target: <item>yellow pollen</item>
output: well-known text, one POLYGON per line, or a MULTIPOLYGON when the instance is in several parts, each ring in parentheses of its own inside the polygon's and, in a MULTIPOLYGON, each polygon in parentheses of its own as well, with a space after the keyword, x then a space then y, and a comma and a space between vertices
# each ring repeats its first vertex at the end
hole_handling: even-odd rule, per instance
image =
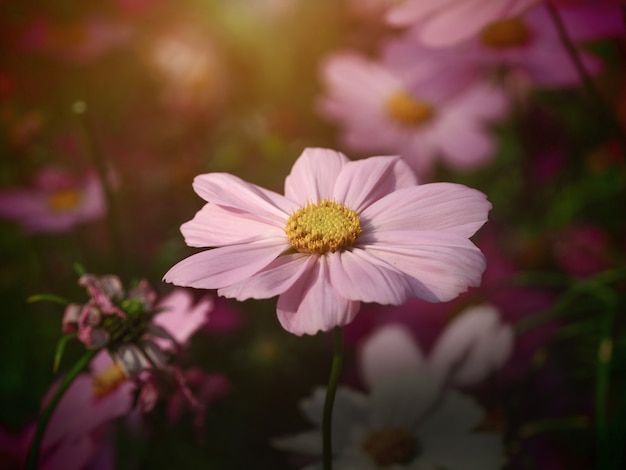
POLYGON ((92 389, 94 394, 98 399, 108 395, 113 392, 128 378, 123 368, 117 363, 115 363, 93 379, 92 384, 92 389))
POLYGON ((394 94, 389 98, 386 104, 386 109, 388 116, 401 125, 412 126, 417 126, 430 120, 434 114, 434 110, 428 103, 418 100, 406 92, 402 91, 394 94))
POLYGON ((80 203, 81 197, 80 193, 74 190, 62 190, 54 193, 48 200, 48 204, 51 209, 56 212, 61 212, 66 211, 75 207, 80 203))
POLYGON ((341 204, 324 199, 316 204, 311 204, 294 212, 288 220, 285 230, 289 242, 296 251, 314 254, 322 254, 339 250, 352 245, 361 232, 360 220, 357 213, 341 204))
POLYGON ((526 44, 530 38, 530 33, 523 21, 519 18, 512 18, 491 23, 484 27, 480 34, 480 38, 483 44, 489 47, 497 49, 502 49, 519 46, 526 44))
POLYGON ((381 468, 390 467, 399 464, 406 464, 412 461, 419 453, 419 446, 416 438, 412 433, 405 429, 389 427, 374 431, 367 436, 361 445, 363 449, 381 468))

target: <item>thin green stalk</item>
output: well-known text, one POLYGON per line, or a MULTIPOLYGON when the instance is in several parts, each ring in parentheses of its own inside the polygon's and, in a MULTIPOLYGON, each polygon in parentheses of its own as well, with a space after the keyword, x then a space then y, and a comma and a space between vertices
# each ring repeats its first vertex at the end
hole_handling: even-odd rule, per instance
POLYGON ((41 413, 37 423, 37 427, 35 433, 27 458, 25 470, 36 470, 38 466, 39 452, 44 434, 50 419, 62 397, 73 382, 98 352, 98 350, 87 350, 79 360, 74 365, 70 371, 64 376, 49 403, 41 413))
POLYGON ((107 204, 107 219, 111 240, 117 263, 126 271, 127 258, 125 253, 117 201, 112 187, 110 183, 110 169, 104 156, 99 150, 94 140, 93 131, 87 115, 87 105, 82 101, 78 101, 73 104, 73 110, 78 118, 86 147, 87 152, 89 153, 98 174, 99 179, 102 186, 107 204))
POLYGON ((329 380, 324 406, 322 431, 323 433, 323 470, 332 470, 332 414, 335 396, 341 373, 343 358, 343 329, 337 326, 334 330, 334 351, 331 370, 329 380))
POLYGON ((614 130, 620 142, 621 146, 622 155, 626 157, 626 137, 621 127, 610 108, 600 94, 587 70, 586 70, 575 45, 569 35, 557 8, 553 5, 551 1, 547 1, 546 6, 559 35, 560 39, 567 51, 589 97, 595 106, 598 116, 606 118, 607 122, 614 130))
POLYGON ((607 412, 610 384, 610 380, 613 351, 613 327, 618 301, 616 293, 602 284, 595 284, 593 292, 598 299, 602 300, 606 308, 601 324, 601 336, 598 348, 598 352, 595 383, 595 411, 597 458, 598 468, 609 468, 609 463, 612 459, 611 450, 611 433, 609 427, 607 412))

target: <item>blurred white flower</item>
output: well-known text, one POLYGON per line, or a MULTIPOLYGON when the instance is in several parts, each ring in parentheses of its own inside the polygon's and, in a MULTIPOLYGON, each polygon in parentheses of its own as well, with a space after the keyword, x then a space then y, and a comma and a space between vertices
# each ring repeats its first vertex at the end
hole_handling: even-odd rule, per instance
POLYGON ((467 308, 441 334, 429 355, 426 357, 413 337, 409 329, 399 324, 392 324, 381 327, 360 346, 360 360, 361 374, 366 384, 370 386, 386 378, 403 372, 426 373, 442 382, 457 386, 466 386, 478 383, 504 364, 510 356, 513 346, 513 331, 510 326, 501 323, 499 313, 493 306, 484 304, 467 308))
MULTIPOLYGON (((487 470, 501 468, 504 456, 501 438, 497 434, 474 431, 483 419, 483 411, 472 399, 457 391, 440 388, 439 383, 425 375, 401 374, 375 384, 369 396, 341 386, 337 392, 333 417, 333 446, 335 457, 333 468, 343 470, 407 469, 418 470, 436 469, 449 470, 480 469, 487 470)), ((318 455, 322 454, 322 433, 319 428, 305 433, 276 439, 273 444, 279 449, 318 455)), ((326 389, 320 387, 301 404, 303 412, 312 423, 321 426, 326 389)), ((315 463, 305 468, 312 470, 320 467, 315 463)))

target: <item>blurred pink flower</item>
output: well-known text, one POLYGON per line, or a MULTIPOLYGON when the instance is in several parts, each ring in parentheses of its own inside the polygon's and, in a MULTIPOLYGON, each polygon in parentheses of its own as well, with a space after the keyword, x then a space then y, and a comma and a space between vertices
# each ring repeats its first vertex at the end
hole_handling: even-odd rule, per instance
MULTIPOLYGON (((534 86, 563 87, 579 85, 581 79, 569 53, 564 46, 548 10, 544 5, 539 5, 507 20, 487 23, 477 35, 454 47, 433 50, 420 43, 422 31, 419 26, 412 29, 405 38, 392 42, 387 51, 390 63, 402 67, 429 67, 440 62, 453 63, 456 68, 455 73, 486 78, 504 66, 511 72, 512 85, 524 79, 534 86), (433 51, 439 54, 433 57, 433 51)), ((559 13, 569 36, 575 44, 626 34, 626 27, 620 16, 619 5, 603 3, 561 9, 559 13)), ((602 62, 595 56, 580 47, 578 51, 585 68, 590 74, 598 74, 602 68, 602 62)))
POLYGON ((484 265, 483 256, 469 239, 485 222, 491 206, 482 193, 461 185, 446 183, 418 185, 409 167, 399 157, 375 157, 350 162, 345 155, 331 150, 310 148, 303 151, 285 182, 285 196, 243 181, 233 175, 218 173, 199 175, 194 181, 194 190, 208 202, 181 230, 189 246, 217 248, 195 254, 175 265, 164 276, 165 281, 184 286, 218 290, 218 294, 239 299, 279 297, 277 307, 278 319, 285 329, 297 335, 310 334, 348 324, 356 315, 362 301, 399 305, 414 295, 432 302, 448 301, 470 286, 479 284, 484 265))
POLYGON ((78 179, 58 168, 52 167, 46 167, 39 171, 31 188, 9 189, 0 192, 0 217, 13 220, 21 225, 26 232, 33 233, 39 232, 56 233, 69 231, 80 224, 101 218, 106 213, 106 205, 102 187, 95 173, 89 171, 83 178, 78 179))
POLYGON ((128 43, 133 35, 132 29, 127 25, 119 24, 110 19, 98 16, 91 16, 71 24, 63 24, 55 23, 44 17, 34 19, 19 39, 19 43, 24 49, 38 51, 66 62, 81 64, 94 60, 113 49, 128 43))
MULTIPOLYGON (((110 470, 114 468, 112 460, 106 456, 114 451, 108 438, 109 426, 114 419, 127 415, 132 410, 134 385, 130 382, 121 382, 108 390, 106 394, 95 394, 95 377, 103 373, 111 362, 106 352, 102 351, 90 363, 91 372, 82 373, 75 379, 62 397, 50 419, 41 444, 38 469, 47 470, 110 470)), ((36 423, 32 423, 14 436, 0 429, 0 468, 22 468, 34 436, 36 423)), ((42 402, 42 407, 48 403, 59 384, 58 380, 47 393, 42 402)))
POLYGON ((359 349, 359 362, 362 377, 369 388, 375 383, 393 375, 405 373, 427 374, 441 382, 455 386, 469 386, 479 383, 499 368, 509 359, 513 346, 513 331, 511 327, 500 322, 500 313, 491 305, 483 304, 465 309, 443 330, 429 354, 425 355, 409 329, 400 323, 388 323, 374 331, 369 337, 363 339, 359 349))
POLYGON ((439 47, 449 46, 471 37, 477 33, 488 23, 513 17, 521 13, 526 9, 543 0, 406 0, 390 10, 387 15, 387 19, 390 24, 400 26, 407 26, 420 25, 419 38, 425 45, 439 47))
POLYGON ((322 65, 322 80, 327 90, 319 102, 320 113, 341 125, 341 139, 346 147, 359 151, 391 153, 399 154, 413 166, 420 177, 429 178, 439 158, 448 166, 456 170, 470 170, 485 164, 495 153, 495 142, 487 124, 505 116, 508 106, 504 93, 485 81, 472 81, 472 74, 464 74, 455 66, 442 65, 431 52, 432 61, 418 62, 412 59, 416 67, 399 67, 382 62, 375 62, 355 54, 346 52, 330 56, 322 65))
POLYGON ((572 275, 583 277, 591 276, 612 266, 615 258, 612 253, 612 243, 608 232, 602 227, 589 224, 570 225, 553 236, 553 255, 559 267, 572 275))

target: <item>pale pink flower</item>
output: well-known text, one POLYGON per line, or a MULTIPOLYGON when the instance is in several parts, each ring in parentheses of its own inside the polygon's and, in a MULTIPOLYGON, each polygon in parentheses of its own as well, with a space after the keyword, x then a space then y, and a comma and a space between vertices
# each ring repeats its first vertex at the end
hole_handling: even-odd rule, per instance
POLYGON ((488 23, 514 17, 542 0, 408 0, 392 8, 387 15, 388 22, 393 25, 406 26, 421 25, 420 41, 429 46, 443 47, 457 43, 476 34, 488 23))
POLYGON ((326 92, 319 102, 319 110, 325 117, 338 123, 341 128, 340 139, 346 147, 358 151, 399 154, 413 166, 420 177, 429 178, 439 158, 447 166, 457 170, 470 170, 482 166, 494 156, 496 143, 488 126, 494 121, 505 116, 508 108, 508 102, 503 92, 485 81, 471 81, 473 77, 459 73, 456 66, 438 65, 431 53, 432 61, 416 62, 417 67, 400 67, 370 60, 353 53, 345 52, 330 56, 322 65, 322 79, 326 92))
MULTIPOLYGON (((120 382, 114 387, 109 387, 106 393, 96 393, 95 379, 105 372, 111 362, 107 353, 103 350, 90 363, 91 372, 80 374, 72 383, 61 398, 50 419, 40 446, 38 467, 42 470, 110 470, 114 468, 110 458, 105 458, 114 451, 107 436, 112 421, 129 413, 132 409, 134 385, 130 382, 120 382)), ((22 468, 24 464, 35 433, 36 423, 31 423, 14 436, 0 429, 0 468, 22 468)), ((42 406, 46 406, 58 386, 58 380, 49 390, 43 400, 42 406)))
POLYGON ((510 357, 513 346, 513 327, 500 323, 499 312, 492 306, 486 304, 467 308, 456 317, 439 336, 432 350, 426 355, 407 327, 397 323, 382 326, 362 342, 359 348, 359 364, 365 383, 369 386, 390 376, 403 373, 426 374, 444 383, 456 386, 468 386, 478 384, 503 365, 510 357))
MULTIPOLYGON (((389 44, 386 53, 387 61, 395 66, 406 68, 427 67, 437 66, 441 62, 455 64, 455 73, 467 76, 487 77, 504 67, 510 72, 515 72, 511 77, 517 81, 524 80, 533 85, 560 87, 579 85, 581 79, 569 53, 564 46, 548 10, 543 4, 506 20, 486 24, 478 34, 459 45, 444 49, 432 49, 420 44, 421 27, 413 28, 406 37, 389 44)), ((587 41, 626 34, 626 27, 621 19, 619 6, 605 3, 562 9, 559 13, 569 36, 576 45, 587 41)), ((578 53, 586 70, 591 74, 599 73, 603 65, 596 56, 579 47, 578 53)))
POLYGON ((98 178, 93 172, 86 173, 84 177, 79 179, 60 169, 53 167, 46 167, 39 171, 32 186, 28 188, 16 189, 8 189, 0 192, 0 217, 12 220, 21 225, 27 233, 57 233, 69 231, 81 224, 102 218, 106 211, 106 203, 102 187, 98 178))
POLYGON ((218 290, 218 294, 238 299, 278 297, 277 317, 285 329, 297 335, 310 334, 348 324, 356 315, 362 302, 400 305, 414 295, 435 303, 451 299, 470 286, 479 284, 484 267, 484 256, 469 239, 485 222, 491 205, 482 193, 458 184, 438 183, 419 185, 409 167, 398 157, 375 157, 351 162, 345 155, 331 150, 310 148, 302 153, 285 182, 285 196, 256 186, 229 174, 211 173, 197 176, 192 187, 207 203, 181 230, 188 246, 216 248, 197 253, 178 263, 165 274, 164 280, 183 286, 218 290))

